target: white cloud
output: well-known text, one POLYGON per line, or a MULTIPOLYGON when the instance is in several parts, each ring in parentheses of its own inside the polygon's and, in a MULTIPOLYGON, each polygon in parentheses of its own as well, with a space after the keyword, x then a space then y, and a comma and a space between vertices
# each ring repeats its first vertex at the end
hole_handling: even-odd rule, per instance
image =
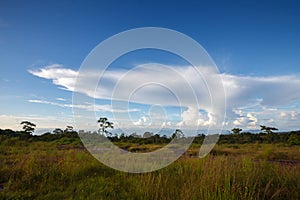
MULTIPOLYGON (((178 97, 183 105, 184 107, 196 102, 191 96, 194 91, 194 87, 198 89, 198 90, 195 94, 198 99, 201 99, 201 104, 208 107, 210 104, 210 99, 207 95, 207 90, 206 85, 201 76, 193 67, 177 67, 155 64, 148 64, 139 66, 129 72, 121 70, 106 71, 102 77, 99 84, 100 85, 95 92, 95 87, 92 83, 98 83, 98 73, 85 71, 80 74, 74 70, 63 68, 58 65, 43 68, 36 70, 29 70, 30 73, 36 76, 52 80, 54 84, 71 91, 83 93, 89 96, 104 99, 111 99, 128 100, 129 95, 133 95, 129 101, 134 102, 147 104, 178 105, 178 97), (76 79, 84 81, 79 81, 79 85, 75 87, 76 79), (138 89, 137 93, 131 93, 138 89)), ((201 68, 202 72, 207 74, 207 77, 211 72, 209 69, 201 68)))
POLYGON ((162 127, 165 127, 163 128, 167 127, 171 128, 173 125, 174 124, 170 121, 166 121, 168 122, 164 122, 162 123, 162 127))
POLYGON ((257 100, 261 100, 259 103, 263 106, 278 106, 287 104, 292 102, 296 100, 300 100, 300 77, 292 76, 283 76, 261 77, 239 76, 224 74, 223 73, 222 77, 227 97, 228 106, 236 107, 254 104, 257 100))
POLYGON ((66 99, 62 98, 56 98, 56 100, 61 101, 66 101, 66 99))
POLYGON ((281 111, 279 117, 280 115, 280 118, 287 120, 297 120, 299 118, 300 114, 298 111, 281 111))
MULTIPOLYGON (((92 71, 84 71, 80 74, 75 70, 64 68, 60 65, 54 65, 36 70, 28 71, 33 75, 50 80, 61 88, 101 99, 124 100, 144 104, 158 104, 162 106, 177 106, 180 99, 180 106, 187 109, 182 114, 182 121, 177 125, 196 125, 205 126, 217 124, 222 113, 218 113, 218 108, 214 110, 211 102, 206 83, 201 76, 204 76, 211 85, 218 76, 209 69, 201 67, 201 74, 198 74, 195 68, 187 66, 169 66, 157 64, 147 64, 145 65, 140 65, 128 72, 121 69, 109 70, 104 73, 99 83, 100 87, 96 88, 94 83, 98 82, 98 74, 92 71), (79 85, 76 85, 76 78, 82 80, 79 85), (206 111, 207 115, 199 112, 199 108, 206 111)), ((277 108, 291 103, 300 99, 300 77, 294 76, 271 76, 267 77, 241 76, 226 74, 221 74, 227 100, 227 122, 228 126, 232 125, 253 128, 258 126, 260 122, 264 122, 264 118, 272 119, 266 113, 276 113, 275 117, 271 117, 277 124, 282 125, 277 119, 289 116, 290 120, 295 120, 299 119, 299 113, 294 112, 286 112, 277 108)), ((223 89, 214 84, 211 88, 214 94, 222 94, 223 89)), ((111 111, 111 108, 101 106, 96 108, 102 110, 111 111)), ((78 106, 83 106, 88 110, 90 105, 75 105, 78 106)), ((68 104, 61 104, 57 106, 63 106, 68 107, 68 104)), ((135 123, 143 123, 141 119, 135 123)))
POLYGON ((252 128, 256 128, 258 125, 258 120, 255 115, 251 113, 247 113, 246 116, 241 116, 234 120, 233 123, 234 126, 245 127, 250 129, 252 128))
POLYGON ((148 118, 146 116, 142 116, 138 121, 132 123, 136 126, 141 126, 145 125, 148 121, 148 118))
MULTIPOLYGON (((46 67, 36 70, 30 70, 29 72, 34 75, 43 78, 50 79, 55 84, 64 89, 85 94, 90 97, 95 97, 101 99, 123 100, 143 104, 158 104, 162 106, 181 106, 186 107, 199 105, 198 107, 209 112, 212 120, 213 110, 211 103, 210 95, 206 85, 209 80, 215 84, 216 80, 216 74, 210 68, 204 67, 200 67, 196 69, 192 67, 177 67, 155 64, 139 65, 128 72, 123 70, 116 70, 106 71, 102 77, 99 83, 100 87, 95 88, 95 83, 98 83, 98 77, 97 73, 89 71, 84 71, 80 74, 73 70, 63 68, 58 65, 46 67), (76 78, 81 81, 76 84, 76 78), (202 78, 203 75, 206 79, 204 82, 202 78), (200 75, 197 70, 201 71, 200 75)), ((213 86, 214 91, 224 89, 213 86)), ((66 107, 68 105, 58 105, 66 107)), ((222 92, 216 92, 217 95, 222 92)), ((50 103, 53 105, 58 103, 50 103)), ((218 116, 216 112, 214 115, 218 116)))
POLYGON ((281 118, 285 118, 287 115, 287 113, 285 112, 281 112, 280 115, 281 118))
POLYGON ((62 69, 62 65, 58 64, 52 64, 54 65, 46 66, 37 70, 29 70, 29 74, 30 73, 38 77, 52 80, 52 82, 56 85, 62 86, 63 89, 68 89, 66 90, 74 91, 75 81, 76 83, 76 78, 78 74, 79 73, 71 69, 63 68, 62 69))
POLYGON ((201 127, 205 126, 215 125, 216 120, 214 119, 214 115, 211 113, 207 113, 207 115, 206 116, 201 113, 200 113, 198 109, 194 107, 188 107, 188 109, 182 112, 182 121, 176 125, 182 127, 180 126, 192 127, 196 128, 197 126, 201 126, 201 127))

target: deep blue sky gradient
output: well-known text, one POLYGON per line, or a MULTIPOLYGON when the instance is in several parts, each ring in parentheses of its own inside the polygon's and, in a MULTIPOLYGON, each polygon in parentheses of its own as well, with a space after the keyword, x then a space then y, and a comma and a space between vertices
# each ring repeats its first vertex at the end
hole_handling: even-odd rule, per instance
POLYGON ((145 1, 29 1, 8 1, 0 1, 0 99, 2 115, 14 115, 30 113, 42 114, 44 112, 54 115, 61 112, 65 112, 63 108, 48 109, 43 105, 32 104, 27 102, 28 99, 37 97, 46 99, 58 97, 71 98, 69 92, 59 89, 50 82, 33 76, 26 70, 39 68, 50 64, 59 63, 65 67, 77 70, 85 57, 100 42, 115 34, 129 29, 149 26, 170 28, 181 32, 193 38, 204 47, 216 63, 222 73, 250 76, 291 75, 300 75, 300 61, 299 57, 300 49, 300 1, 145 1))

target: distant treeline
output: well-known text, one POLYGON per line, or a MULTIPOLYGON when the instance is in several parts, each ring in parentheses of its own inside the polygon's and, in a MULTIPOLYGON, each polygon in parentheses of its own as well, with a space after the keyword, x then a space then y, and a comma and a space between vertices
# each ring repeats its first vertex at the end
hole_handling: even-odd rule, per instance
MULTIPOLYGON (((258 143, 282 143, 292 145, 300 145, 300 130, 296 131, 276 133, 256 133, 244 132, 237 134, 230 134, 220 135, 219 139, 218 144, 235 144, 258 143)), ((15 131, 8 129, 2 130, 1 128, 0 131, 1 141, 7 138, 18 138, 22 140, 35 141, 44 141, 48 142, 55 141, 59 141, 66 144, 71 143, 81 144, 79 134, 98 134, 96 133, 87 133, 81 132, 79 133, 71 129, 72 130, 57 131, 56 133, 52 133, 48 132, 41 135, 33 135, 25 131, 15 131)), ((166 144, 170 142, 177 135, 173 134, 173 135, 169 137, 165 135, 154 134, 149 132, 145 132, 143 136, 138 135, 134 133, 130 135, 123 134, 119 135, 109 136, 103 136, 116 143, 125 143, 148 144, 166 144)), ((205 137, 205 134, 199 134, 194 139, 193 143, 198 144, 202 144, 205 137)))

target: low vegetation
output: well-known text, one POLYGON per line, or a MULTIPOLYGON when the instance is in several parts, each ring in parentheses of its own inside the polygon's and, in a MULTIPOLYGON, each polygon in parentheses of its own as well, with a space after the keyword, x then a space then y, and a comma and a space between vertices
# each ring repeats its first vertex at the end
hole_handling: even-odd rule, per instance
MULTIPOLYGON (((34 136, 25 132, 16 132, 9 130, 0 130, 0 199, 300 199, 300 163, 300 149, 299 140, 300 132, 278 133, 267 133, 254 134, 246 133, 225 135, 221 136, 219 142, 208 156, 203 159, 197 157, 198 152, 204 136, 200 135, 196 137, 190 149, 176 162, 165 168, 154 172, 142 174, 131 174, 118 171, 105 166, 91 156, 83 146, 76 132, 70 129, 63 131, 57 131, 57 134, 47 133, 40 136, 34 136)), ((167 137, 149 134, 147 138, 127 136, 111 136, 110 139, 122 148, 136 152, 152 151, 165 145, 171 139, 167 137)))

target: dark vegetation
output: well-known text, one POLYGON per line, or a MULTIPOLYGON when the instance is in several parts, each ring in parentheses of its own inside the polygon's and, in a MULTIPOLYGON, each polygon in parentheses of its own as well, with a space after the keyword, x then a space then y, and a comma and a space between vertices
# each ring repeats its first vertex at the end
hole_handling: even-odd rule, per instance
MULTIPOLYGON (((258 143, 265 144, 280 143, 290 145, 300 145, 300 130, 298 131, 285 132, 275 133, 257 133, 243 132, 239 134, 228 134, 220 135, 220 140, 219 138, 218 144, 241 144, 258 143)), ((41 141, 48 142, 61 140, 62 141, 71 142, 75 142, 80 143, 80 139, 77 132, 73 130, 73 128, 68 127, 64 130, 60 129, 55 129, 52 133, 48 132, 41 135, 32 135, 31 133, 24 131, 15 131, 8 129, 4 130, 0 129, 0 135, 2 135, 9 138, 14 137, 18 138, 22 140, 37 141, 41 141)), ((134 133, 129 135, 124 134, 111 136, 107 136, 111 141, 116 143, 123 142, 141 144, 167 144, 175 137, 173 133, 173 135, 169 137, 165 135, 154 134, 149 132, 145 132, 142 136, 134 133)), ((202 144, 205 136, 204 134, 199 134, 194 139, 193 143, 198 144, 202 144)), ((82 133, 80 134, 99 134, 97 133, 82 133)))

